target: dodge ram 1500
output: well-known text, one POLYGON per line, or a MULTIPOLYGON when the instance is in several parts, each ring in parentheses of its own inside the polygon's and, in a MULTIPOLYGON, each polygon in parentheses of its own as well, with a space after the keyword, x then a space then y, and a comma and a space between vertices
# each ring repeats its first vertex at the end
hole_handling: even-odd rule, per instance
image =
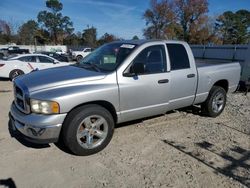
POLYGON ((75 155, 90 155, 102 150, 107 146, 113 135, 115 125, 124 122, 165 113, 171 110, 198 104, 206 116, 215 117, 221 114, 226 104, 226 93, 235 91, 239 82, 240 74, 240 66, 238 62, 228 64, 196 62, 188 44, 184 42, 159 40, 139 40, 137 41, 119 41, 106 44, 100 47, 84 58, 79 64, 34 72, 19 77, 14 80, 14 100, 10 112, 10 117, 14 129, 20 132, 28 140, 38 143, 48 143, 62 141, 75 155))

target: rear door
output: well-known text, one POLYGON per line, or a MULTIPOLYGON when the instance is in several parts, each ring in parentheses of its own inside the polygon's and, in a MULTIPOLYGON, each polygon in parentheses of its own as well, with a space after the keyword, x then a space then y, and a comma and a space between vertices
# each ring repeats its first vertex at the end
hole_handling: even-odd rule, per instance
POLYGON ((168 43, 167 46, 170 61, 171 69, 171 86, 169 94, 169 105, 170 109, 175 109, 192 105, 195 97, 197 82, 197 71, 195 65, 189 62, 190 58, 188 54, 184 45, 179 43, 168 43))
POLYGON ((44 56, 37 56, 38 60, 38 62, 36 63, 39 70, 55 67, 56 67, 56 64, 54 64, 54 59, 44 56))
POLYGON ((132 77, 126 76, 122 73, 118 73, 118 81, 120 96, 120 109, 121 117, 122 121, 126 121, 159 114, 167 112, 168 103, 168 99, 170 88, 169 79, 170 81, 170 74, 167 69, 166 47, 163 43, 162 45, 155 45, 147 47, 140 51, 138 55, 137 55, 126 69, 125 71, 131 67, 135 64, 144 64, 144 72, 139 73, 135 76, 132 77))
POLYGON ((26 56, 24 56, 17 59, 18 60, 22 62, 21 64, 20 62, 20 66, 21 66, 27 71, 24 71, 25 73, 30 72, 35 69, 36 69, 36 56, 30 55, 26 56))

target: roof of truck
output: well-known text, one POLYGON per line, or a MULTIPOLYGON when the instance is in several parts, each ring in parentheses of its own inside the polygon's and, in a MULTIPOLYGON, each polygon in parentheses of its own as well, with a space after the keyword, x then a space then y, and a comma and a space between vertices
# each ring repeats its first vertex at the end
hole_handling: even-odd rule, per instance
POLYGON ((151 42, 159 42, 174 43, 184 43, 184 41, 171 40, 157 39, 153 39, 149 40, 143 39, 145 40, 141 39, 143 40, 127 40, 115 41, 112 43, 122 43, 129 44, 140 45, 151 42))

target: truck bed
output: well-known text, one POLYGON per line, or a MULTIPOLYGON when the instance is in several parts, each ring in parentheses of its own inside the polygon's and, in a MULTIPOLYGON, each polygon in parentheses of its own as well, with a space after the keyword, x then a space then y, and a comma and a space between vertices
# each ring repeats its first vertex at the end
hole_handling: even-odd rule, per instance
POLYGON ((235 62, 229 60, 225 60, 209 59, 195 59, 196 65, 198 67, 202 67, 216 65, 224 64, 235 63, 235 62))
POLYGON ((196 98, 195 103, 198 104, 205 101, 207 97, 208 93, 214 84, 219 80, 226 80, 228 83, 228 91, 233 93, 236 89, 238 85, 238 81, 240 76, 240 70, 241 70, 240 66, 238 62, 233 62, 229 60, 228 61, 224 60, 220 60, 216 59, 217 60, 203 59, 195 59, 196 67, 197 65, 198 79, 197 95, 196 98))

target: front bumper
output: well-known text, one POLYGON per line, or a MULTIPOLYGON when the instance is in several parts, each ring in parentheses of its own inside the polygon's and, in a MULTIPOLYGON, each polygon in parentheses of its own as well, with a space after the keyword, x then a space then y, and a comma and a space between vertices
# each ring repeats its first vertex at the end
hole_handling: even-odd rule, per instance
POLYGON ((39 114, 25 114, 19 111, 16 107, 14 103, 12 103, 11 107, 10 116, 12 127, 12 128, 17 130, 23 135, 25 139, 34 143, 49 143, 56 142, 58 141, 62 125, 63 122, 66 116, 66 114, 45 115, 39 114))

